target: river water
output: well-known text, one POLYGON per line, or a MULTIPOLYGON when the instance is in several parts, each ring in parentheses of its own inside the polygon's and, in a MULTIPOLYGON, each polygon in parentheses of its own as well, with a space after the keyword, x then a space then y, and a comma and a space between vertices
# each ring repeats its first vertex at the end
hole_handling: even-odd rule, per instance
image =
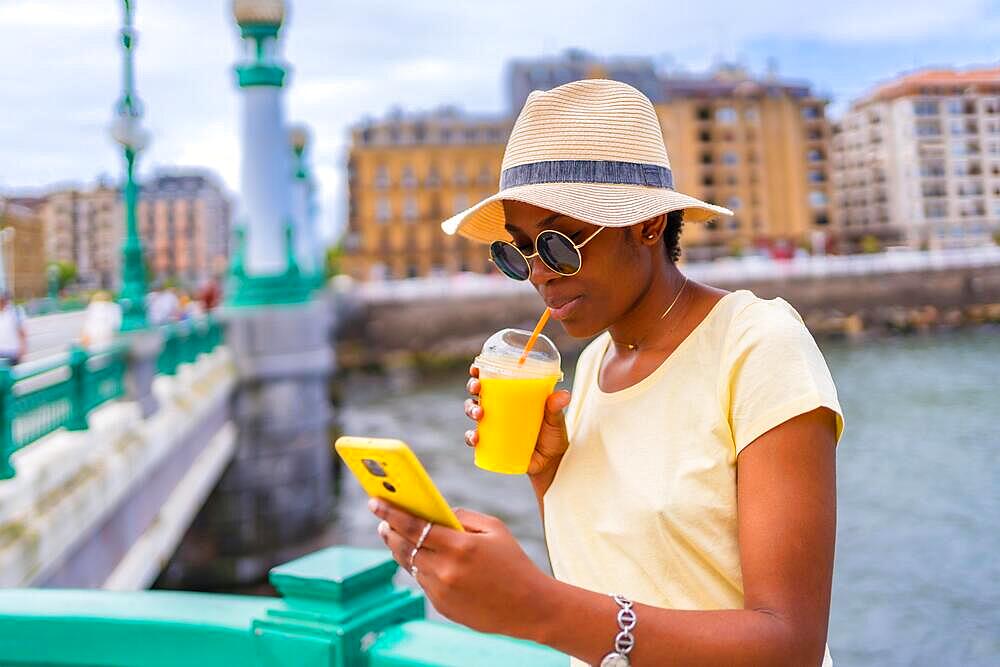
MULTIPOLYGON (((829 643, 837 666, 1000 665, 1000 329, 990 328, 851 343, 832 341, 820 343, 836 382, 846 417, 846 429, 838 451, 838 537, 829 643)), ((469 423, 463 415, 465 371, 459 370, 401 386, 382 379, 357 377, 349 381, 342 421, 347 434, 403 438, 415 449, 450 503, 502 517, 537 564, 549 571, 535 501, 527 479, 489 474, 475 468, 461 438, 469 423)), ((382 546, 358 485, 345 474, 332 540, 360 546, 382 546)))

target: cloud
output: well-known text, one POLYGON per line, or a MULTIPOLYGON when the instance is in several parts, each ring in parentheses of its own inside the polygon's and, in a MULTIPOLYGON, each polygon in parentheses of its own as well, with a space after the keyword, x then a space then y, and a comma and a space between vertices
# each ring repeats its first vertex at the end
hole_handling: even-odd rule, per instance
MULTIPOLYGON (((1000 55, 1000 19, 993 3, 976 0, 902 0, 813 3, 777 0, 688 4, 624 0, 614 3, 523 0, 492 2, 353 0, 293 0, 283 38, 283 54, 292 67, 286 96, 288 120, 310 124, 314 137, 313 156, 326 223, 343 220, 347 129, 365 115, 380 116, 393 106, 422 111, 448 104, 479 112, 502 112, 506 107, 504 66, 507 60, 557 54, 570 47, 583 47, 600 55, 651 55, 689 70, 701 70, 720 57, 743 58, 759 70, 768 55, 780 55, 783 74, 810 79, 819 87, 848 97, 933 55, 934 62, 995 61, 1000 55)), ((0 0, 0 23, 5 29, 0 45, 0 89, 5 94, 0 119, 0 187, 33 187, 63 180, 90 181, 100 172, 120 174, 121 156, 106 134, 114 103, 120 93, 121 56, 117 33, 122 18, 119 3, 100 0, 0 0)), ((241 52, 228 0, 150 0, 137 3, 136 81, 154 141, 140 163, 143 174, 158 165, 189 164, 217 170, 233 192, 239 189, 239 97, 232 69, 241 52)))

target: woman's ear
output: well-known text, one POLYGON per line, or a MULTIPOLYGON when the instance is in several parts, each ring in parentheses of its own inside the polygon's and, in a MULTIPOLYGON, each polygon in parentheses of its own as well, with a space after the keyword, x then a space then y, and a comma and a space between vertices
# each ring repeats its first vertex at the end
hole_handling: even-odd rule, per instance
POLYGON ((643 245, 654 245, 660 243, 666 226, 666 215, 660 215, 640 223, 639 228, 641 236, 640 240, 643 245))

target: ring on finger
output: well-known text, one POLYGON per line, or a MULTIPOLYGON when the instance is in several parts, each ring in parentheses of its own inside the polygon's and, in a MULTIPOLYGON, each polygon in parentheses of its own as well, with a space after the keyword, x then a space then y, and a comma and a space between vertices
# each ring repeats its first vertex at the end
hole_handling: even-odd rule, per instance
MULTIPOLYGON (((424 527, 417 541, 414 549, 414 553, 422 547, 433 525, 429 520, 424 527)), ((411 561, 412 563, 412 556, 411 561)))

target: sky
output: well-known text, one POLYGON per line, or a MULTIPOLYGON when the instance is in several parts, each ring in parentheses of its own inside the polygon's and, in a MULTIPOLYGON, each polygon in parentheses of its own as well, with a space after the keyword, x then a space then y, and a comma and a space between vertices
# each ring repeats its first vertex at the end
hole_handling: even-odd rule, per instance
MULTIPOLYGON (((846 0, 818 3, 789 0, 727 1, 691 3, 638 1, 400 0, 292 0, 283 34, 283 59, 292 66, 286 90, 286 119, 309 125, 313 138, 311 158, 319 185, 320 223, 326 237, 333 238, 346 216, 346 157, 349 126, 367 116, 378 117, 395 107, 419 112, 450 104, 472 112, 500 113, 507 110, 505 64, 511 59, 556 55, 570 48, 582 48, 599 57, 646 56, 665 69, 700 73, 722 61, 739 63, 760 74, 774 58, 781 76, 810 81, 818 93, 831 97, 834 118, 869 88, 902 72, 932 66, 1000 65, 1000 0, 846 0)), ((117 35, 122 13, 120 0, 0 0, 0 192, 42 191, 57 183, 91 183, 101 174, 119 179, 123 158, 107 133, 114 104, 121 92, 121 51, 117 35)), ((200 167, 215 171, 234 195, 239 191, 239 97, 232 68, 239 58, 239 40, 229 0, 136 0, 136 82, 153 142, 140 159, 140 177, 161 168, 200 167)))

